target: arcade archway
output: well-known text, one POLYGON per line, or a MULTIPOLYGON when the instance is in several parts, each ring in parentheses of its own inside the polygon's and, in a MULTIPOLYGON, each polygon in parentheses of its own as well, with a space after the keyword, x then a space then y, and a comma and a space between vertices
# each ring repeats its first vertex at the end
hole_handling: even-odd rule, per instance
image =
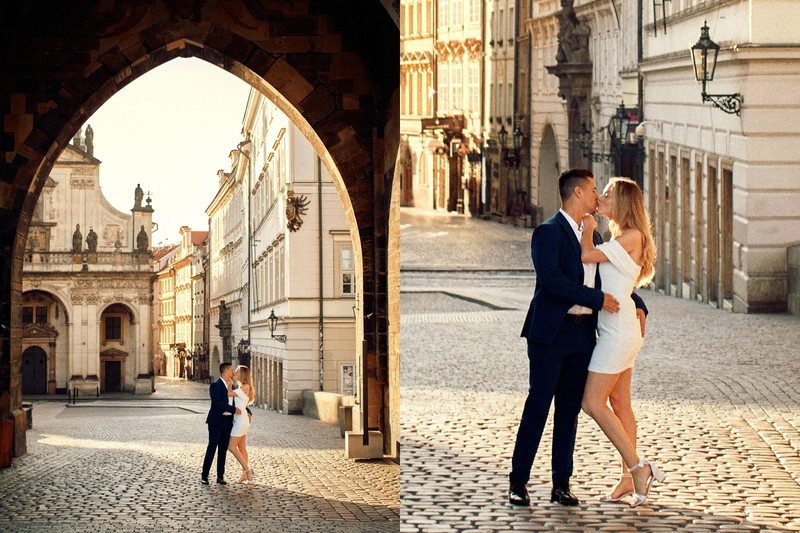
POLYGON ((0 418, 15 419, 14 444, 16 456, 26 453, 24 414, 21 408, 21 276, 26 237, 36 202, 53 163, 88 117, 123 86, 154 68, 176 57, 198 57, 235 74, 274 100, 312 142, 336 182, 350 221, 356 255, 364 271, 359 278, 359 329, 365 342, 356 354, 363 369, 360 387, 362 429, 382 431, 384 453, 395 454, 400 430, 389 422, 399 407, 399 392, 389 388, 389 375, 399 370, 389 363, 387 250, 392 183, 399 132, 399 35, 396 9, 379 0, 354 5, 343 0, 302 4, 289 3, 277 10, 241 0, 211 0, 187 7, 175 2, 86 4, 62 3, 46 11, 30 0, 5 7, 0 28, 3 35, 0 104, 4 128, 0 150, 0 216, 6 222, 0 230, 3 260, 0 282, 0 418))

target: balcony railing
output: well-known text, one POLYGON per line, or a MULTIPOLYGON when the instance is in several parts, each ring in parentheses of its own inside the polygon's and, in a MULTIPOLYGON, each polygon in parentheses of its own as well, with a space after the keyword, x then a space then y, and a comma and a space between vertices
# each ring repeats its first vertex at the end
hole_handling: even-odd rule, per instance
POLYGON ((81 253, 65 252, 28 252, 24 257, 23 272, 69 272, 92 271, 125 272, 129 271, 146 272, 153 272, 152 254, 148 252, 85 252, 81 253))

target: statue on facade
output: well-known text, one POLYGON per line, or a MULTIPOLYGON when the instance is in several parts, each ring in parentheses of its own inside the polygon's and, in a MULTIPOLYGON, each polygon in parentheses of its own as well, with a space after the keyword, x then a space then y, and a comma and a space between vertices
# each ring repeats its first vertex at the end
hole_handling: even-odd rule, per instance
POLYGON ((96 252, 97 250, 98 237, 96 232, 90 227, 90 230, 87 236, 86 240, 89 252, 96 252))
POLYGON ((141 225, 141 229, 137 236, 137 250, 141 252, 146 252, 148 248, 148 237, 143 225, 141 225))
POLYGON ((227 326, 229 329, 231 325, 231 311, 227 306, 224 300, 221 299, 219 309, 219 326, 223 327, 227 326))
POLYGON ((135 202, 134 209, 143 207, 142 206, 142 202, 144 194, 143 190, 140 186, 140 184, 137 184, 137 186, 135 190, 135 202))
POLYGON ((85 143, 86 151, 89 156, 93 156, 93 129, 88 124, 85 133, 85 143))
POLYGON ((80 228, 79 224, 76 224, 76 228, 72 238, 72 251, 75 253, 80 253, 82 244, 82 233, 80 232, 80 228))
POLYGON ((587 63, 591 61, 589 50, 589 42, 591 31, 587 25, 579 20, 572 5, 565 5, 562 1, 562 10, 557 13, 557 17, 559 21, 558 44, 556 59, 559 64, 568 63, 587 63))
POLYGON ((218 323, 216 326, 219 330, 219 334, 222 339, 223 350, 223 362, 230 362, 232 357, 231 338, 232 329, 231 322, 231 312, 224 300, 221 300, 219 307, 219 316, 218 323))

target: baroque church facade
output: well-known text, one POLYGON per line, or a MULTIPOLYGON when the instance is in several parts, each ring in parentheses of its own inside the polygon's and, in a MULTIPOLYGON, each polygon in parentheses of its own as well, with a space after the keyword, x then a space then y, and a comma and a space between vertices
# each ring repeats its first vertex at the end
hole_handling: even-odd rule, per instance
POLYGON ((153 392, 152 335, 153 268, 151 257, 152 207, 139 186, 134 192, 134 204, 129 213, 117 210, 105 198, 99 186, 100 161, 94 157, 93 130, 87 125, 85 133, 79 132, 59 157, 48 178, 33 214, 23 268, 23 304, 22 381, 24 394, 68 394, 82 397, 120 391, 146 394, 153 392))

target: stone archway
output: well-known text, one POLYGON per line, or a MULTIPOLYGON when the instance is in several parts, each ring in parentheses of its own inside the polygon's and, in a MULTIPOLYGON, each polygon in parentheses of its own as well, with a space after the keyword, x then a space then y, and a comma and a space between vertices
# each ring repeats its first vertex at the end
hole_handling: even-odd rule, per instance
POLYGON ((1 28, 0 110, 3 130, 0 145, 0 217, 6 222, 0 229, 0 250, 4 259, 0 274, 0 343, 0 418, 15 419, 14 444, 16 456, 26 452, 20 381, 21 276, 26 237, 36 202, 53 164, 86 119, 121 88, 153 68, 177 57, 198 57, 233 73, 275 100, 313 143, 337 184, 350 221, 356 252, 364 273, 358 279, 361 302, 359 313, 364 342, 356 351, 364 369, 360 390, 364 402, 362 428, 382 431, 383 451, 395 454, 400 428, 390 426, 388 412, 399 409, 399 392, 388 389, 390 369, 388 353, 387 251, 390 195, 399 135, 399 25, 397 7, 381 0, 359 3, 357 8, 345 0, 310 3, 285 3, 278 9, 243 0, 209 0, 184 10, 184 3, 166 2, 131 3, 119 1, 96 4, 58 3, 43 11, 31 0, 4 7, 1 28))

